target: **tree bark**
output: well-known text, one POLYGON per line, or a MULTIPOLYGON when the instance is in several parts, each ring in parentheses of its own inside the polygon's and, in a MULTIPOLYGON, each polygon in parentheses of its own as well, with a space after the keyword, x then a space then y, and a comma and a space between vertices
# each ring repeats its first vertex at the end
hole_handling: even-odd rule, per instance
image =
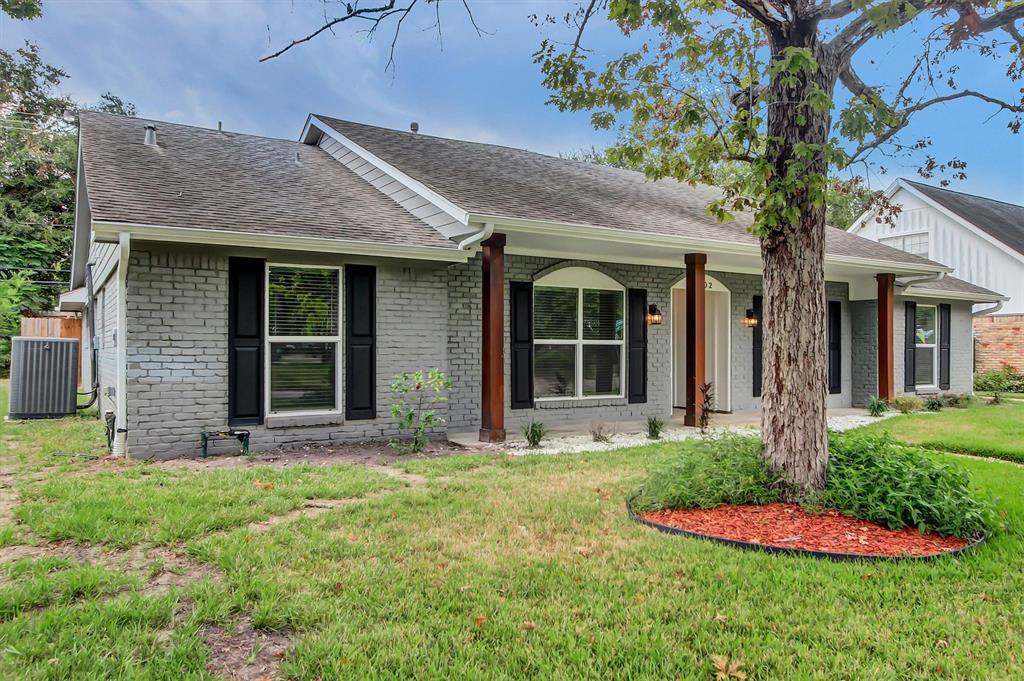
POLYGON ((810 47, 819 63, 818 73, 800 75, 798 86, 782 86, 776 77, 770 85, 767 155, 774 172, 770 182, 783 190, 786 205, 799 208, 799 217, 791 223, 778 226, 760 240, 764 270, 762 432, 765 458, 771 467, 804 490, 819 489, 825 486, 828 455, 826 420, 827 380, 826 371, 824 252, 825 229, 825 201, 816 201, 815 189, 785 181, 792 163, 801 164, 799 175, 804 180, 819 176, 824 181, 828 164, 821 153, 806 161, 795 156, 797 144, 826 144, 832 117, 829 111, 815 111, 801 104, 813 82, 832 95, 839 69, 832 54, 818 43, 815 27, 802 31, 799 22, 791 30, 773 40, 772 53, 779 54, 788 46, 810 47))

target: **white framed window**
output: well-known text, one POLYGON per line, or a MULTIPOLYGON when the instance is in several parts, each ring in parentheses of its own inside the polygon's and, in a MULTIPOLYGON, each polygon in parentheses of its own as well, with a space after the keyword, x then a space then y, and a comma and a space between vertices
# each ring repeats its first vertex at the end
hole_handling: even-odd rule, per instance
POLYGON ((880 243, 884 244, 911 254, 926 258, 929 258, 929 236, 928 232, 916 232, 916 233, 899 236, 888 237, 879 239, 880 243))
POLYGON ((298 414, 336 412, 340 410, 341 360, 341 331, 340 296, 341 268, 284 264, 267 264, 265 305, 267 361, 265 388, 268 414, 298 414))
POLYGON ((936 306, 917 304, 916 309, 915 350, 915 365, 914 369, 915 385, 919 387, 934 387, 938 385, 938 368, 937 345, 939 330, 939 320, 936 306))
POLYGON ((534 285, 534 396, 538 400, 579 399, 623 396, 625 365, 625 289, 611 278, 599 272, 585 268, 565 268, 536 281, 534 285))

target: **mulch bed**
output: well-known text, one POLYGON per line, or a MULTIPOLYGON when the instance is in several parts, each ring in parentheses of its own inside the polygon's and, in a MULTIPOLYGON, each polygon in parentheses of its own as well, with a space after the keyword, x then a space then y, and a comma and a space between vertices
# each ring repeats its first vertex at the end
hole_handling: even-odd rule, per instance
POLYGON ((796 504, 775 503, 764 505, 721 506, 711 509, 681 509, 650 512, 638 515, 645 520, 713 538, 752 543, 770 547, 840 554, 852 554, 876 557, 922 557, 938 555, 966 548, 972 542, 954 537, 946 537, 933 533, 922 533, 913 528, 891 530, 881 525, 844 515, 834 510, 811 512, 796 504))

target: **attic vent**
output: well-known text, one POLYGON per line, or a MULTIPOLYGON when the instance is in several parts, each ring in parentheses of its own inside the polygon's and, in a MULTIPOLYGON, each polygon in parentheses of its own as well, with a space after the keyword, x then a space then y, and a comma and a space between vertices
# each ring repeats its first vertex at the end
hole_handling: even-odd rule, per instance
POLYGON ((145 134, 144 141, 145 145, 150 146, 157 146, 156 135, 156 126, 152 124, 147 124, 145 127, 145 134))
POLYGON ((414 121, 410 123, 410 129, 412 133, 418 133, 419 131, 419 123, 414 121))

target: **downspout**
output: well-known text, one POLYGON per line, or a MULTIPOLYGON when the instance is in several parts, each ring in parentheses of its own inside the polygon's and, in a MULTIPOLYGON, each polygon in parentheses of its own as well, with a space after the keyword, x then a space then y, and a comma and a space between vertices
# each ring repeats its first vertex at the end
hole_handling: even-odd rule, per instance
POLYGON ((991 307, 972 312, 972 317, 979 317, 996 313, 1004 306, 1005 300, 1000 300, 991 307))
POLYGON ((467 250, 473 246, 489 238, 494 233, 494 224, 490 222, 486 222, 482 230, 474 234, 462 241, 458 243, 458 250, 467 250))
POLYGON ((127 279, 130 251, 130 232, 120 232, 119 237, 118 286, 118 297, 117 302, 118 320, 116 330, 116 401, 115 430, 112 448, 112 455, 128 457, 127 441, 127 279))
POLYGON ((91 395, 87 404, 75 406, 78 409, 85 409, 90 407, 98 401, 99 393, 98 362, 98 350, 96 345, 93 271, 94 263, 90 262, 86 266, 86 289, 88 316, 88 330, 90 345, 90 365, 91 387, 90 391, 78 395, 91 395))

